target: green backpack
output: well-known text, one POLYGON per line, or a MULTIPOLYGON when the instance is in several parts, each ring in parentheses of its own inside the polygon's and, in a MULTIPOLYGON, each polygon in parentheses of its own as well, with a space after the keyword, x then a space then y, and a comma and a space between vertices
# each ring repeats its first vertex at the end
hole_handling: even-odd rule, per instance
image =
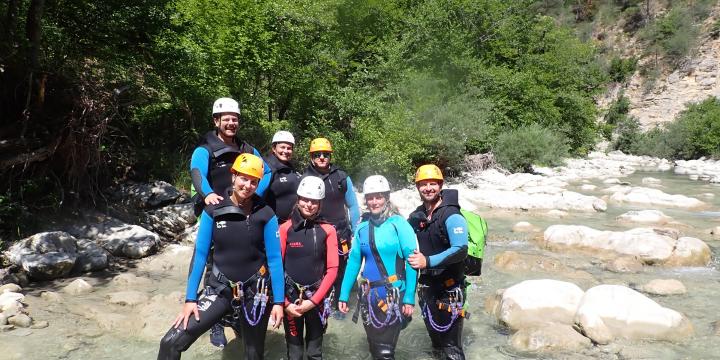
POLYGON ((476 276, 481 275, 482 260, 484 255, 485 241, 488 229, 486 221, 481 217, 471 211, 460 209, 461 215, 466 219, 468 230, 468 255, 465 260, 465 275, 476 276))

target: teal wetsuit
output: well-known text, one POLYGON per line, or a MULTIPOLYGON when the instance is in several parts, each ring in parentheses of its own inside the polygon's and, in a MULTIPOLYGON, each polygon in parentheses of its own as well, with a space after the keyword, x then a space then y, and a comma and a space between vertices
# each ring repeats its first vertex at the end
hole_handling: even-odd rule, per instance
POLYGON ((382 308, 383 303, 389 305, 387 294, 390 288, 397 290, 401 304, 395 304, 401 308, 405 304, 414 305, 417 280, 417 271, 410 266, 406 259, 417 249, 417 242, 413 229, 405 219, 398 215, 393 215, 384 221, 364 220, 356 227, 353 245, 350 251, 347 267, 343 278, 339 301, 347 302, 358 275, 364 258, 365 264, 362 276, 374 285, 369 288, 369 300, 367 285, 360 292, 361 301, 360 305, 371 354, 375 358, 393 358, 395 346, 402 326, 409 320, 401 316, 392 322, 393 316, 398 316, 397 312, 393 313, 390 308, 382 308), (373 234, 374 245, 387 273, 383 275, 377 264, 371 246, 371 226, 373 234))

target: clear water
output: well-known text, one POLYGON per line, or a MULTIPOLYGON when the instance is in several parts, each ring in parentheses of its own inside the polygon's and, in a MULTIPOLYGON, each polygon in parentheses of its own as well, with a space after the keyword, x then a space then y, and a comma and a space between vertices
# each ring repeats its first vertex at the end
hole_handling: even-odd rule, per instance
MULTIPOLYGON (((720 274, 717 269, 720 241, 712 239, 707 230, 720 224, 720 187, 669 173, 637 173, 622 179, 640 187, 642 177, 651 176, 663 180, 660 189, 668 193, 698 197, 709 204, 707 208, 692 210, 657 208, 683 225, 671 225, 686 235, 700 238, 708 243, 713 251, 713 261, 710 266, 702 268, 647 268, 639 274, 621 274, 604 271, 600 261, 583 255, 553 253, 540 249, 531 239, 538 235, 511 233, 512 225, 520 221, 527 221, 541 228, 554 224, 580 224, 599 229, 620 230, 635 227, 615 221, 615 216, 630 210, 649 209, 625 205, 609 204, 607 213, 572 213, 564 219, 549 218, 540 213, 484 209, 479 212, 489 221, 491 231, 482 278, 472 278, 473 285, 469 291, 471 319, 465 323, 464 343, 468 359, 546 358, 655 359, 702 359, 717 358, 720 353, 720 338, 714 334, 712 323, 720 319, 715 307, 720 296, 720 274), (549 278, 574 282, 585 289, 601 283, 626 284, 642 284, 654 278, 673 278, 681 280, 689 290, 686 296, 651 296, 660 304, 684 313, 693 323, 696 335, 690 340, 680 343, 643 341, 639 342, 617 341, 607 346, 597 346, 579 353, 558 353, 539 355, 518 353, 508 345, 510 333, 483 310, 484 300, 498 289, 505 288, 525 279, 549 278), (504 273, 495 268, 491 261, 497 254, 509 250, 552 258, 573 270, 582 270, 592 275, 591 279, 578 280, 567 273, 560 272, 504 273), (716 194, 712 200, 698 196, 704 193, 716 194)), ((78 296, 63 295, 65 300, 60 303, 49 302, 39 297, 41 289, 57 291, 70 280, 38 284, 26 290, 30 313, 36 321, 47 320, 51 325, 45 329, 15 330, 0 334, 0 359, 152 359, 156 357, 159 338, 148 338, 138 327, 138 308, 107 304, 106 294, 118 291, 110 282, 115 273, 107 272, 86 279, 94 285, 96 290, 90 294, 78 296), (105 329, 96 321, 83 316, 89 308, 115 315, 115 325, 105 329)), ((342 321, 332 320, 325 338, 324 354, 327 359, 369 359, 365 335, 361 325, 354 324, 349 319, 342 321)), ((181 263, 169 270, 154 269, 131 263, 127 271, 152 279, 151 283, 130 287, 149 295, 164 294, 184 290, 187 259, 179 259, 181 263)), ((429 360, 430 343, 417 310, 414 320, 402 333, 397 349, 397 359, 429 360)), ((242 359, 242 346, 234 340, 223 350, 212 347, 206 334, 184 354, 183 359, 242 359)), ((269 332, 266 344, 266 359, 281 359, 285 357, 285 342, 281 331, 269 332)), ((608 186, 596 180, 597 192, 580 191, 582 183, 572 184, 568 189, 599 196, 606 195, 600 191, 608 186)), ((167 326, 181 307, 179 303, 173 308, 165 309, 167 326)))

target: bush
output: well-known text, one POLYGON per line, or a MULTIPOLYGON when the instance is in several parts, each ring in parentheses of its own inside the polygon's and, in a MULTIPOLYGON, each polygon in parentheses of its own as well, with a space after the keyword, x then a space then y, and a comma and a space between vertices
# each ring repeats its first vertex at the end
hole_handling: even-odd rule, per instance
POLYGON ((618 82, 624 82, 635 72, 637 65, 637 59, 633 57, 631 58, 624 58, 615 57, 611 60, 608 72, 610 77, 613 81, 618 82))
POLYGON ((601 127, 601 132, 604 137, 609 140, 618 125, 627 121, 630 103, 629 99, 621 92, 618 97, 617 100, 612 103, 604 117, 604 123, 601 127))
POLYGON ((615 150, 619 150, 625 153, 636 154, 638 149, 638 144, 642 135, 640 132, 640 124, 636 117, 631 117, 623 114, 617 121, 615 125, 615 131, 617 135, 610 147, 615 150))
POLYGON ((641 37, 649 43, 648 49, 652 49, 656 44, 660 47, 665 55, 672 61, 676 63, 687 54, 694 44, 698 34, 698 30, 691 9, 683 6, 676 6, 663 16, 655 21, 642 32, 641 37))
POLYGON ((498 138, 493 150, 497 160, 502 166, 511 171, 516 172, 528 172, 532 170, 532 165, 551 166, 561 165, 563 159, 569 155, 569 148, 567 139, 558 132, 543 127, 537 124, 532 124, 501 134, 498 138))

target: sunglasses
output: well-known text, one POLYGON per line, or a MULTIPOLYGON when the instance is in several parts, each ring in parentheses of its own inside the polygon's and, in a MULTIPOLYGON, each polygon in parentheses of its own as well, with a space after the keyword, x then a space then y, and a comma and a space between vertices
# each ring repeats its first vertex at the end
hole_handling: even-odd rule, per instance
POLYGON ((321 158, 329 158, 331 157, 331 153, 327 152, 316 152, 312 154, 312 158, 316 159, 321 158))

